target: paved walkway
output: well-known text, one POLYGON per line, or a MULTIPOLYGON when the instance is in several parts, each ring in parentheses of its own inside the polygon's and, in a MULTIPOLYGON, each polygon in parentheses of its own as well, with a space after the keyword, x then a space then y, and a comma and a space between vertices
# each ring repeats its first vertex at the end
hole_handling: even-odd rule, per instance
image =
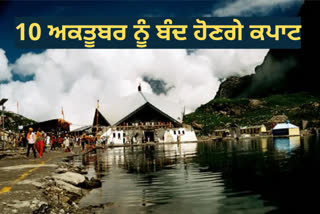
POLYGON ((79 154, 80 150, 79 148, 75 148, 75 151, 67 153, 63 150, 51 151, 45 152, 42 158, 34 158, 32 153, 29 157, 23 156, 19 158, 9 158, 0 160, 0 213, 2 213, 1 210, 7 209, 10 204, 15 201, 19 201, 30 200, 35 199, 44 201, 45 200, 40 189, 35 186, 41 185, 37 180, 49 175, 55 170, 59 162, 64 158, 72 155, 79 154))

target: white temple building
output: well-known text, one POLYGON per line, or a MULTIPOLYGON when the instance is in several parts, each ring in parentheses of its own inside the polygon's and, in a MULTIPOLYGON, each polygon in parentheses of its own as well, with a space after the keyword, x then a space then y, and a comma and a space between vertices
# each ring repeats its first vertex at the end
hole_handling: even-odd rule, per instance
POLYGON ((125 143, 134 144, 148 142, 176 142, 197 141, 197 138, 192 127, 183 124, 183 117, 184 111, 182 106, 169 100, 164 97, 146 93, 143 93, 139 85, 138 92, 128 96, 120 98, 117 103, 111 106, 103 106, 96 109, 92 126, 107 127, 105 132, 100 137, 107 139, 107 143, 110 144, 120 145, 125 143))

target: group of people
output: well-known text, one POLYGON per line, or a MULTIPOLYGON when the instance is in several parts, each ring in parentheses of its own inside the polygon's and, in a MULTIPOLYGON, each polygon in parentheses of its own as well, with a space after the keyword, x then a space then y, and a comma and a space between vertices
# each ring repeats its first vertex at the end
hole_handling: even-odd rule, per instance
POLYGON ((85 134, 77 135, 72 133, 58 132, 50 131, 52 132, 45 132, 39 128, 35 129, 30 127, 27 133, 23 131, 17 133, 9 131, 4 134, 1 131, 0 136, 0 141, 7 143, 2 145, 3 149, 8 148, 13 149, 17 149, 20 147, 26 148, 26 155, 28 158, 31 152, 35 158, 42 158, 44 153, 46 149, 51 151, 60 149, 60 151, 71 152, 76 146, 80 147, 83 152, 93 149, 95 149, 96 145, 102 146, 104 148, 108 139, 107 137, 100 137, 96 135, 85 134))
POLYGON ((44 144, 45 139, 44 132, 41 132, 40 129, 35 133, 34 131, 33 133, 33 128, 29 128, 29 130, 26 137, 28 143, 27 148, 27 157, 29 157, 30 149, 32 149, 34 156, 35 159, 37 157, 36 152, 36 150, 39 154, 39 158, 42 158, 43 153, 45 145, 44 144))
POLYGON ((39 154, 39 158, 42 158, 43 154, 45 151, 46 147, 51 147, 50 151, 51 150, 55 150, 59 148, 65 149, 66 152, 70 152, 73 147, 74 143, 74 137, 70 138, 67 133, 64 137, 60 135, 55 136, 54 134, 46 133, 40 130, 40 127, 35 133, 33 129, 34 128, 29 128, 28 132, 26 136, 27 144, 27 157, 29 157, 30 151, 31 150, 32 150, 35 158, 37 157, 37 153, 39 154))
POLYGON ((0 146, 3 151, 6 148, 14 149, 20 146, 23 146, 24 140, 23 142, 24 136, 23 138, 24 134, 22 133, 17 133, 10 131, 12 130, 5 131, 0 129, 0 141, 2 145, 0 146))
POLYGON ((7 138, 8 139, 2 139, 4 135, 2 134, 0 139, 8 144, 13 149, 20 147, 26 148, 26 156, 29 157, 32 152, 35 159, 36 157, 42 158, 45 151, 48 150, 58 150, 68 152, 72 151, 76 146, 80 147, 83 152, 93 149, 95 149, 97 145, 101 146, 104 150, 105 145, 108 140, 108 137, 103 137, 101 138, 97 135, 84 134, 78 135, 70 133, 58 132, 45 132, 39 128, 35 130, 30 127, 27 133, 22 131, 23 132, 17 133, 11 132, 6 135, 7 138))

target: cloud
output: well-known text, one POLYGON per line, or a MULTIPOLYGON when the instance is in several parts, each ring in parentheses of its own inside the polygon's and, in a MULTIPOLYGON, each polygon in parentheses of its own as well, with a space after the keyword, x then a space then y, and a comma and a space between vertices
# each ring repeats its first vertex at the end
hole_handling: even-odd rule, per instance
POLYGON ((66 119, 78 125, 91 124, 97 99, 100 99, 100 105, 116 103, 118 98, 136 92, 138 84, 142 82, 142 88, 144 92, 152 93, 155 86, 145 79, 160 80, 162 85, 171 88, 161 95, 185 106, 188 113, 213 98, 220 84, 219 79, 232 75, 244 75, 254 72, 254 67, 262 62, 268 50, 196 50, 188 53, 184 50, 97 50, 71 50, 51 49, 39 54, 31 53, 22 55, 14 64, 10 65, 11 71, 20 76, 33 75, 33 79, 27 82, 11 81, 6 84, 0 84, 0 97, 8 97, 7 110, 16 111, 16 103, 19 102, 20 113, 28 117, 39 121, 61 117, 61 107, 63 106, 66 119))
POLYGON ((284 10, 290 8, 292 5, 297 4, 302 4, 304 0, 237 0, 226 4, 224 7, 216 9, 213 13, 214 16, 222 17, 233 16, 250 16, 255 15, 264 16, 269 14, 272 10, 277 9, 284 10))
POLYGON ((144 76, 143 79, 143 81, 147 82, 150 86, 152 90, 153 93, 157 95, 161 95, 162 94, 167 95, 168 91, 174 87, 175 86, 168 86, 168 85, 164 80, 160 79, 154 79, 147 76, 144 76))
POLYGON ((207 49, 199 49, 196 53, 197 56, 206 60, 211 71, 213 76, 220 79, 224 79, 230 76, 242 76, 253 73, 256 66, 258 62, 262 62, 268 50, 260 49, 255 50, 241 49, 233 49, 225 50, 215 49, 211 50, 207 49))
POLYGON ((10 80, 11 78, 11 73, 9 68, 8 61, 5 55, 5 51, 2 49, 0 49, 0 82, 3 81, 10 80))

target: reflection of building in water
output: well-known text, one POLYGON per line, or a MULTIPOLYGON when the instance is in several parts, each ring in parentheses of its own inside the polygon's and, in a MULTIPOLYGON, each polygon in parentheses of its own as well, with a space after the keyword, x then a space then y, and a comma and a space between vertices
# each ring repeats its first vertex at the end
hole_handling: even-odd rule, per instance
POLYGON ((183 159, 185 163, 191 161, 191 157, 195 156, 196 151, 197 143, 187 143, 185 144, 161 144, 156 146, 150 145, 145 146, 141 147, 119 147, 111 149, 106 150, 104 154, 103 152, 100 157, 103 163, 107 163, 109 167, 111 166, 115 166, 126 169, 130 173, 144 173, 155 172, 160 170, 164 168, 169 168, 175 164, 180 160, 183 159))
POLYGON ((143 147, 137 148, 132 148, 128 149, 124 148, 123 165, 120 167, 127 169, 129 173, 144 173, 155 172, 160 170, 169 166, 177 163, 177 159, 173 158, 167 157, 165 152, 156 149, 155 146, 145 146, 143 147))
POLYGON ((295 149, 299 147, 300 145, 300 136, 293 136, 293 137, 275 138, 273 140, 274 144, 274 148, 279 151, 290 151, 295 149))
POLYGON ((197 145, 197 143, 189 143, 185 144, 179 144, 175 145, 165 144, 163 145, 163 149, 166 153, 166 156, 172 157, 175 156, 186 157, 190 157, 194 156, 196 151, 197 145))
POLYGON ((90 177, 94 177, 101 178, 102 175, 109 171, 110 167, 107 160, 103 157, 105 157, 105 153, 102 152, 102 150, 95 150, 95 152, 90 152, 83 155, 82 156, 82 163, 85 167, 86 165, 86 169, 88 172, 88 176, 90 180, 90 177))
POLYGON ((261 141, 261 147, 263 152, 266 152, 268 149, 268 138, 262 138, 260 139, 261 141))
POLYGON ((285 123, 280 123, 275 126, 272 130, 272 134, 275 136, 300 136, 300 131, 299 127, 292 124, 288 121, 285 123))
MULTIPOLYGON (((264 152, 268 150, 268 138, 243 138, 238 141, 234 141, 228 146, 233 148, 232 149, 231 151, 243 151, 247 152, 251 151, 264 152)), ((229 150, 230 152, 230 149, 229 150)))
POLYGON ((195 133, 191 126, 183 125, 183 108, 177 103, 173 103, 167 100, 162 97, 151 94, 143 93, 140 86, 138 92, 118 100, 118 104, 109 107, 96 109, 94 117, 94 126, 97 125, 108 127, 101 137, 106 137, 108 143, 116 144, 150 142, 176 142, 180 139, 180 142, 187 141, 197 141, 195 133))

